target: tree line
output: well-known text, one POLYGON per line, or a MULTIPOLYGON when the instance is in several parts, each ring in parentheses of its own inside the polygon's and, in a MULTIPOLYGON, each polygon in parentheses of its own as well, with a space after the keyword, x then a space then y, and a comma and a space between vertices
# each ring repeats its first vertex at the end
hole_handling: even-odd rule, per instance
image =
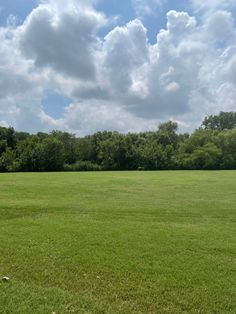
POLYGON ((70 133, 55 130, 48 134, 41 132, 34 134, 23 132, 18 132, 11 128, 0 127, 0 172, 30 171, 87 171, 110 170, 157 170, 190 169, 202 170, 207 169, 236 169, 236 112, 222 112, 218 115, 206 117, 199 128, 192 133, 179 134, 177 123, 170 121, 160 124, 157 131, 149 132, 123 134, 116 132, 100 132, 80 138, 70 133))

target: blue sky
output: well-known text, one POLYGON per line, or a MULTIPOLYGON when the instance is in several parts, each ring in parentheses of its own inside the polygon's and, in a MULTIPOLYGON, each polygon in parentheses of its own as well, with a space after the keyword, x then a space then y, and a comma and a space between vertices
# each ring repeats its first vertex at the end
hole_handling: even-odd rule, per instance
POLYGON ((236 32, 235 28, 236 4, 234 0, 211 0, 207 1, 193 0, 129 0, 125 1, 109 0, 44 0, 44 4, 34 0, 1 0, 0 5, 0 34, 1 38, 0 57, 0 125, 11 125, 18 129, 30 131, 49 131, 55 128, 68 130, 80 134, 86 134, 105 129, 116 130, 123 132, 154 129, 161 121, 170 119, 178 122, 181 130, 190 131, 199 124, 205 115, 225 110, 236 110, 236 74, 236 32))
POLYGON ((6 24, 7 18, 8 20, 9 15, 13 15, 17 17, 19 21, 23 21, 26 17, 32 10, 33 8, 37 6, 38 2, 37 0, 1 0, 0 5, 1 10, 0 13, 0 19, 1 25, 2 25, 6 24))
MULTIPOLYGON (((155 10, 152 15, 142 17, 144 24, 148 31, 148 37, 151 42, 155 41, 156 36, 159 30, 166 27, 166 13, 170 10, 182 11, 186 11, 191 12, 191 8, 189 4, 189 0, 166 0, 162 5, 155 10)), ((40 1, 36 0, 1 0, 0 7, 0 25, 6 25, 8 19, 10 15, 16 16, 18 23, 23 22, 33 9, 36 8, 40 1)), ((124 24, 137 17, 137 15, 131 1, 105 0, 101 0, 96 4, 96 8, 109 16, 119 16, 119 24, 124 24)))

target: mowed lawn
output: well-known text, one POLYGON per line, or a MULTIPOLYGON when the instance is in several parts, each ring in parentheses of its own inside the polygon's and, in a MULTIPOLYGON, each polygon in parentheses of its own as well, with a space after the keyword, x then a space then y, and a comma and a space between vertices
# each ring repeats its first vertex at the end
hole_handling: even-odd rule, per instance
POLYGON ((10 276, 10 282, 0 281, 0 314, 76 313, 236 313, 236 171, 217 171, 207 172, 179 171, 169 172, 108 172, 86 173, 50 173, 0 174, 0 276, 10 276))

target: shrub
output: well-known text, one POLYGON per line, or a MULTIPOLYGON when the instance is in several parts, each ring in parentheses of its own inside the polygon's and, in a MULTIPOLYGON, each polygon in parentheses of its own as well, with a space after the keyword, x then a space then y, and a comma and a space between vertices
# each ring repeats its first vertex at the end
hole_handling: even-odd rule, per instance
POLYGON ((66 164, 64 167, 64 170, 67 171, 98 171, 102 170, 102 167, 97 164, 93 163, 89 161, 78 161, 75 163, 70 165, 66 164))

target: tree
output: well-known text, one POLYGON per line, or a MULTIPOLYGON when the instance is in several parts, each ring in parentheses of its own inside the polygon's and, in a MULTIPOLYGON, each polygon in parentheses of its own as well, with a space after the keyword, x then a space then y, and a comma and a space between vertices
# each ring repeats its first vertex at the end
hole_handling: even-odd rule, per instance
POLYGON ((191 169, 211 169, 220 167, 220 163, 221 149, 219 145, 218 134, 220 133, 217 131, 198 129, 188 138, 180 144, 178 150, 176 158, 177 158, 178 168, 191 169))
POLYGON ((136 151, 138 156, 138 168, 141 168, 146 170, 150 170, 165 169, 167 159, 166 150, 164 150, 162 145, 158 144, 155 140, 149 140, 144 143, 144 145, 138 147, 136 151))
POLYGON ((162 123, 159 125, 158 132, 156 132, 158 142, 161 144, 165 146, 168 145, 173 145, 174 148, 176 148, 178 139, 178 134, 177 136, 178 124, 175 122, 169 121, 165 123, 162 123))
POLYGON ((7 145, 7 141, 4 139, 0 139, 0 155, 6 151, 8 147, 7 145))
POLYGON ((0 154, 1 154, 7 150, 7 148, 9 148, 14 149, 16 145, 16 139, 15 132, 13 128, 10 128, 0 127, 0 154))
POLYGON ((223 132, 219 133, 218 139, 219 143, 218 142, 219 148, 220 146, 222 150, 222 154, 221 167, 223 169, 236 169, 236 127, 235 129, 229 130, 224 130, 223 132))
POLYGON ((63 132, 54 130, 51 134, 51 135, 62 143, 63 147, 63 157, 66 164, 72 164, 76 162, 78 155, 77 157, 76 143, 76 139, 74 134, 71 134, 67 132, 63 132))
POLYGON ((28 137, 25 140, 18 142, 16 149, 16 155, 19 162, 19 169, 22 171, 43 171, 43 163, 42 159, 43 149, 39 138, 35 135, 28 137))
POLYGON ((63 152, 63 145, 59 140, 52 136, 49 136, 42 141, 41 146, 41 157, 42 169, 45 171, 55 171, 62 170, 63 168, 64 163, 63 152))
POLYGON ((221 151, 217 146, 212 143, 208 143, 201 147, 197 147, 192 153, 192 154, 187 157, 184 161, 184 167, 191 169, 196 169, 200 170, 201 168, 202 170, 209 169, 207 170, 214 169, 218 169, 220 164, 220 160, 222 152, 221 151))
POLYGON ((236 128, 236 112, 220 112, 220 114, 218 115, 211 115, 207 117, 206 116, 203 122, 202 121, 202 126, 204 129, 211 130, 217 130, 221 131, 227 129, 231 129, 236 128))
POLYGON ((111 133, 109 137, 101 141, 99 145, 98 157, 99 161, 104 168, 107 169, 116 169, 125 170, 129 164, 128 155, 128 150, 126 144, 125 136, 115 132, 111 133))
POLYGON ((19 169, 19 165, 16 159, 16 155, 14 151, 11 149, 9 148, 1 155, 0 160, 0 171, 4 172, 7 171, 16 171, 19 169))
POLYGON ((73 134, 56 130, 50 133, 38 132, 35 136, 24 132, 17 132, 12 128, 0 127, 0 171, 49 171, 72 170, 76 171, 91 170, 110 170, 161 169, 236 169, 236 113, 230 112, 222 112, 217 116, 210 116, 205 118, 201 127, 191 134, 177 134, 178 127, 177 123, 170 121, 160 124, 157 131, 150 132, 121 134, 117 132, 103 131, 79 139, 73 134))

